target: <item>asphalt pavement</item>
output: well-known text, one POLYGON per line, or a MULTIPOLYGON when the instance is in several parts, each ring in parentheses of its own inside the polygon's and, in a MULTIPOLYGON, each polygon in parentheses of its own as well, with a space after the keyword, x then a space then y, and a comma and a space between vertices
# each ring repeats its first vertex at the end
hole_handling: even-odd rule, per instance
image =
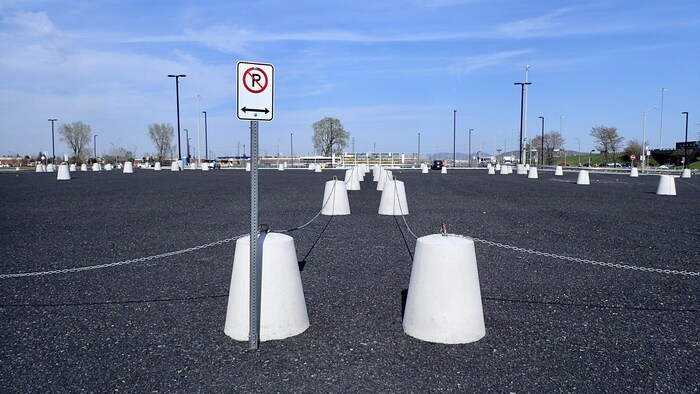
MULTIPOLYGON (((405 184, 410 213, 405 220, 417 236, 438 233, 443 222, 454 233, 524 249, 582 259, 574 261, 476 242, 476 251, 487 336, 472 344, 450 345, 422 342, 402 331, 403 295, 408 286, 415 240, 399 217, 377 215, 381 195, 369 173, 359 191, 349 192, 351 216, 320 216, 306 228, 293 232, 311 327, 300 335, 283 340, 262 342, 258 350, 248 350, 248 343, 232 340, 223 333, 235 244, 231 242, 161 258, 83 271, 0 279, 0 385, 5 393, 50 392, 483 392, 512 393, 549 392, 698 392, 700 381, 700 276, 607 266, 613 264, 691 272, 700 272, 700 178, 676 179, 677 196, 656 196, 658 177, 591 174, 589 186, 576 185, 576 172, 566 172, 562 178, 541 170, 539 180, 520 175, 487 175, 485 170, 452 170, 447 173, 393 170, 405 184)), ((57 181, 54 174, 0 172, 0 274, 39 272, 114 263, 190 248, 248 233, 251 175, 243 170, 171 171, 136 170, 135 174, 76 172, 70 181, 57 181)), ((260 171, 260 221, 274 230, 289 229, 309 221, 321 208, 325 183, 343 171, 267 170, 260 171)))

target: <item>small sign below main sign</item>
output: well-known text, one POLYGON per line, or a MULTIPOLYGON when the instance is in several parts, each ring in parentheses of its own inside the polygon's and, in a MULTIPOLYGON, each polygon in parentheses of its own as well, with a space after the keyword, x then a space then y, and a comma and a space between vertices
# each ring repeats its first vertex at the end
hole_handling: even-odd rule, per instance
POLYGON ((237 62, 237 116, 240 120, 265 121, 272 121, 274 114, 273 108, 274 96, 274 65, 266 63, 244 62, 237 62))

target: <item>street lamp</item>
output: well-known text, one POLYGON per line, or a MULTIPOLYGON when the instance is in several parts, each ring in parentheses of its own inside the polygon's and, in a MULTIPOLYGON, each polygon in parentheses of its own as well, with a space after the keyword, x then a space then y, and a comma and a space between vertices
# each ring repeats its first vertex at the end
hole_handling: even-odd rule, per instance
POLYGON ((669 90, 668 89, 662 87, 660 90, 661 94, 661 98, 660 119, 660 126, 659 145, 659 149, 663 149, 662 137, 663 131, 663 118, 664 98, 664 93, 669 90))
POLYGON ((641 160, 642 168, 644 168, 645 162, 647 160, 646 153, 647 149, 646 148, 646 116, 648 111, 658 108, 655 106, 653 106, 648 108, 643 111, 643 130, 642 147, 641 160))
POLYGON ((471 166, 471 139, 472 131, 475 129, 469 129, 468 149, 468 164, 470 168, 471 166))
POLYGON ((596 150, 591 150, 589 154, 589 158, 588 162, 590 168, 591 166, 591 156, 595 151, 596 150))
POLYGON ((99 135, 95 134, 93 137, 94 147, 95 158, 95 162, 97 162, 98 161, 97 156, 96 141, 96 137, 99 135))
POLYGON ((542 115, 537 118, 541 119, 541 150, 540 154, 541 158, 540 161, 540 165, 543 166, 544 162, 544 135, 545 119, 542 115))
POLYGON ((456 115, 457 109, 453 110, 453 166, 457 167, 456 166, 456 115))
POLYGON ((54 122, 58 120, 56 119, 49 119, 47 120, 51 122, 52 136, 52 164, 55 164, 55 147, 54 128, 54 122))
POLYGON ((178 137, 178 160, 181 160, 182 157, 181 152, 181 146, 180 139, 181 141, 180 126, 180 121, 179 98, 179 78, 187 76, 183 74, 174 75, 176 74, 171 74, 167 77, 174 77, 176 82, 176 97, 177 115, 178 137))
POLYGON ((294 161, 293 146, 293 133, 290 133, 290 151, 292 166, 294 165, 294 161))
POLYGON ((681 113, 685 115, 685 133, 684 154, 684 169, 687 169, 688 167, 687 147, 688 143, 688 119, 689 113, 685 111, 681 113))
POLYGON ((578 158, 578 166, 582 165, 581 164, 580 159, 580 142, 579 138, 575 138, 576 141, 577 139, 578 145, 578 152, 577 150, 578 156, 577 154, 578 158))
POLYGON ((208 138, 207 119, 207 113, 206 111, 202 111, 203 115, 204 113, 205 123, 205 162, 208 162, 208 138))
POLYGON ((187 163, 189 164, 189 155, 190 157, 189 142, 188 129, 184 128, 186 129, 182 129, 186 132, 186 139, 187 143, 186 152, 187 163))
POLYGON ((519 162, 521 165, 524 161, 523 154, 523 132, 524 110, 524 98, 525 86, 533 84, 530 82, 517 82, 513 85, 521 85, 521 93, 520 126, 519 151, 519 162))
POLYGON ((421 134, 422 133, 418 132, 418 147, 417 158, 419 165, 420 163, 420 152, 421 138, 421 134))

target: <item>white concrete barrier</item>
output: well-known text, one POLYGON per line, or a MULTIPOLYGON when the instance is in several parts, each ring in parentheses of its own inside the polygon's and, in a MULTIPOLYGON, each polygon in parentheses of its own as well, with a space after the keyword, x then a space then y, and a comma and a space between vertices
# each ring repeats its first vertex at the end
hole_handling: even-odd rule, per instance
POLYGON ((674 196, 676 195, 675 180, 673 176, 669 175, 661 175, 659 181, 656 194, 659 195, 667 195, 674 196))
POLYGON ((343 181, 337 180, 334 176, 333 180, 326 182, 325 187, 321 214, 329 216, 342 215, 348 215, 351 213, 349 203, 348 196, 345 184, 343 181))
POLYGON ((408 215, 409 213, 406 196, 404 182, 396 180, 390 180, 385 182, 382 193, 378 213, 381 215, 408 215))

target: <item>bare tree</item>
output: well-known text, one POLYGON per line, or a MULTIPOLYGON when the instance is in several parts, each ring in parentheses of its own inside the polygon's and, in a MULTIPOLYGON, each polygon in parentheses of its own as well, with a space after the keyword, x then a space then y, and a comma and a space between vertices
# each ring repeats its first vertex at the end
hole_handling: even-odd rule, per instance
POLYGON ((79 160, 89 153, 89 146, 92 135, 91 127, 79 121, 77 121, 70 124, 62 124, 59 128, 59 134, 61 135, 61 139, 67 143, 73 152, 73 157, 75 160, 79 160))
MULTIPOLYGON (((544 152, 542 152, 544 160, 550 165, 553 164, 554 158, 554 152, 559 149, 562 149, 565 142, 565 140, 559 131, 551 131, 544 134, 544 152)), ((538 136, 534 137, 532 141, 532 147, 539 150, 542 150, 542 138, 539 134, 538 136)))
POLYGON ((333 153, 341 153, 343 149, 347 146, 349 137, 349 132, 345 130, 342 124, 337 118, 326 117, 321 120, 314 123, 312 126, 314 130, 313 141, 315 151, 320 152, 324 155, 329 156, 333 153))
POLYGON ((635 139, 631 139, 633 140, 628 140, 625 149, 622 151, 627 160, 630 160, 631 155, 636 155, 641 161, 641 158, 644 154, 641 143, 635 139))
POLYGON ((591 130, 590 135, 596 139, 596 149, 597 149, 604 154, 605 160, 608 163, 610 153, 612 153, 613 163, 616 164, 615 154, 620 150, 624 138, 618 135, 616 127, 595 126, 591 130))
POLYGON ((172 151, 172 142, 174 135, 174 131, 173 126, 169 123, 155 123, 149 125, 149 135, 156 148, 158 159, 160 161, 164 160, 167 154, 172 151))

